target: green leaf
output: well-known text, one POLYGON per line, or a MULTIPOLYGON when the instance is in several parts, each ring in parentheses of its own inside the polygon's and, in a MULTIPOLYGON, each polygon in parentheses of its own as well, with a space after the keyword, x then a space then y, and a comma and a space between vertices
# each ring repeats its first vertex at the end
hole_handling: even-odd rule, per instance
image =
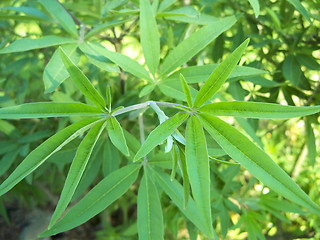
POLYGON ((293 86, 297 86, 299 84, 300 78, 302 74, 301 68, 298 62, 294 56, 292 55, 288 55, 285 59, 282 66, 283 76, 292 83, 293 86))
POLYGON ((17 40, 6 47, 0 50, 0 54, 29 51, 30 50, 44 48, 59 45, 71 43, 76 43, 76 40, 72 39, 73 38, 68 38, 56 36, 44 36, 46 37, 38 38, 39 39, 24 38, 17 40))
POLYGON ((14 119, 37 118, 56 117, 79 116, 94 116, 106 114, 98 108, 81 103, 73 103, 51 102, 39 102, 37 103, 28 103, 10 107, 0 108, 0 118, 5 119, 14 119))
POLYGON ((105 177, 114 171, 118 169, 119 169, 121 158, 119 152, 110 141, 108 138, 104 140, 104 144, 103 149, 104 147, 103 155, 102 170, 104 177, 105 177))
MULTIPOLYGON (((44 72, 43 76, 43 80, 45 87, 45 93, 49 93, 54 91, 57 87, 69 77, 69 75, 67 71, 64 66, 59 53, 59 50, 57 49, 46 66, 44 72)), ((78 46, 78 44, 69 44, 71 45, 66 45, 62 46, 63 49, 73 62, 78 63, 80 59, 80 55, 77 50, 78 46)))
POLYGON ((148 67, 152 75, 154 76, 160 61, 160 39, 157 24, 155 19, 153 13, 149 0, 140 0, 140 39, 145 60, 148 67))
POLYGON ((59 49, 61 58, 64 64, 64 65, 68 72, 71 78, 79 90, 87 97, 97 106, 103 110, 105 110, 106 105, 104 100, 97 90, 96 90, 92 84, 88 79, 81 71, 70 59, 66 54, 61 47, 59 49))
POLYGON ((154 129, 149 135, 135 156, 133 161, 136 161, 145 156, 153 149, 158 145, 160 144, 172 134, 172 132, 184 122, 188 115, 188 113, 179 113, 165 121, 154 129))
POLYGON ((150 178, 149 171, 152 171, 151 169, 149 170, 147 166, 144 169, 144 174, 141 180, 138 193, 137 208, 138 208, 137 212, 138 231, 139 239, 144 240, 164 239, 164 235, 163 218, 161 206, 160 197, 157 189, 155 185, 150 178))
POLYGON ((0 10, 12 10, 17 12, 21 12, 31 16, 37 17, 37 18, 45 20, 49 20, 49 18, 41 11, 35 8, 29 7, 21 7, 23 6, 17 7, 8 6, 6 7, 0 8, 0 10))
POLYGON ((310 18, 310 16, 308 12, 303 6, 300 2, 299 0, 288 0, 296 9, 297 10, 312 24, 312 22, 310 18))
POLYGON ((184 208, 186 208, 188 204, 190 192, 190 185, 188 173, 187 169, 186 158, 185 153, 181 145, 179 143, 179 162, 182 174, 183 179, 184 197, 184 208))
POLYGON ((164 60, 161 66, 160 72, 159 74, 163 76, 171 72, 189 60, 196 54, 204 48, 213 40, 217 37, 223 32, 230 28, 238 19, 234 16, 228 17, 220 21, 213 23, 201 28, 196 32, 192 34, 186 39, 179 44, 175 49, 171 51, 167 57, 164 60))
POLYGON ((204 133, 200 122, 197 116, 192 115, 188 121, 186 131, 186 147, 185 151, 186 159, 187 170, 192 191, 194 199, 204 223, 206 224, 208 229, 209 229, 212 223, 210 201, 210 174, 209 161, 206 142, 204 133))
POLYGON ((173 148, 171 152, 172 154, 172 165, 171 178, 170 176, 171 180, 172 182, 175 178, 176 171, 177 169, 178 159, 176 146, 177 145, 173 144, 173 148))
POLYGON ((112 102, 111 91, 110 86, 107 87, 106 95, 107 109, 107 110, 111 111, 111 100, 112 102))
POLYGON ((123 131, 120 124, 119 123, 114 116, 107 119, 108 124, 107 128, 110 139, 114 146, 118 148, 124 155, 129 156, 129 152, 125 137, 124 136, 123 131))
POLYGON ((132 164, 124 167, 112 173, 106 177, 101 181, 90 191, 71 209, 67 212, 65 216, 54 225, 51 229, 44 232, 39 236, 42 237, 54 235, 68 230, 78 226, 87 221, 102 211, 112 203, 124 194, 135 181, 138 175, 141 165, 136 164, 132 164))
POLYGON ((53 154, 61 149, 61 148, 74 139, 85 131, 92 127, 100 119, 94 118, 96 119, 86 119, 75 123, 60 131, 48 139, 31 152, 4 182, 0 186, 0 196, 7 192, 23 179, 41 165, 48 158, 53 154))
POLYGON ((78 37, 78 34, 75 23, 72 18, 63 6, 58 2, 60 1, 52 0, 38 0, 51 15, 53 19, 57 20, 61 27, 65 29, 68 33, 75 37, 78 37))
POLYGON ((192 106, 192 102, 190 90, 184 77, 180 72, 180 79, 183 90, 187 101, 189 107, 191 108, 192 106))
POLYGON ((312 55, 304 54, 297 54, 296 57, 297 61, 302 65, 311 70, 320 70, 320 65, 312 55))
POLYGON ((314 203, 302 189, 260 148, 253 143, 244 135, 236 129, 220 119, 214 116, 211 116, 207 114, 199 114, 202 123, 204 127, 229 156, 241 164, 252 173, 251 174, 275 191, 294 202, 298 203, 316 214, 320 214, 320 207, 314 203))
POLYGON ((120 70, 118 66, 117 66, 113 63, 107 58, 106 59, 105 55, 98 51, 97 51, 89 45, 85 43, 82 43, 80 46, 80 50, 87 56, 89 61, 96 66, 101 69, 110 72, 118 72, 119 74, 120 70))
POLYGON ((256 19, 259 15, 260 9, 260 5, 258 0, 249 0, 249 2, 253 8, 255 15, 256 19))
POLYGON ((190 197, 186 208, 184 208, 184 192, 183 188, 177 180, 170 181, 170 176, 161 170, 152 171, 152 173, 157 180, 158 184, 171 199, 174 203, 187 218, 203 233, 211 240, 215 235, 215 239, 219 239, 213 229, 211 225, 207 228, 209 224, 203 224, 203 221, 199 215, 199 211, 193 199, 190 197))
POLYGON ((61 193, 60 198, 55 210, 48 227, 50 229, 57 221, 61 216, 68 205, 76 189, 89 160, 93 149, 100 135, 106 124, 106 122, 99 122, 90 130, 86 136, 81 142, 79 146, 70 168, 69 172, 65 181, 63 189, 61 193))
POLYGON ((104 47, 103 46, 96 43, 92 43, 87 42, 89 43, 84 43, 80 44, 80 49, 82 49, 85 47, 93 49, 91 50, 97 52, 98 52, 108 58, 113 62, 120 66, 122 69, 136 76, 136 77, 144 79, 148 81, 153 82, 153 81, 150 76, 146 69, 137 62, 134 60, 122 54, 117 52, 113 52, 108 50, 104 47))
MULTIPOLYGON (((219 65, 220 64, 208 64, 206 65, 198 66, 194 66, 183 68, 173 73, 165 79, 161 81, 161 83, 168 82, 168 83, 174 81, 179 81, 180 74, 184 74, 183 75, 185 79, 188 84, 203 82, 204 82, 208 79, 211 74, 219 65)), ((232 71, 228 77, 227 79, 238 78, 243 78, 245 77, 261 75, 266 73, 266 71, 265 71, 251 67, 241 66, 236 66, 232 71)))
POLYGON ((219 116, 230 116, 252 118, 271 119, 299 117, 314 114, 320 112, 320 106, 312 106, 304 107, 288 106, 284 105, 267 103, 257 102, 249 102, 233 101, 231 102, 217 102, 205 105, 199 108, 198 111, 212 115, 219 116))
POLYGON ((249 42, 249 39, 247 39, 224 60, 212 73, 208 79, 201 88, 198 93, 194 102, 194 107, 199 107, 209 100, 220 88, 226 80, 239 61, 241 57, 242 54, 246 48, 249 42))
POLYGON ((305 124, 307 143, 308 154, 309 162, 311 166, 314 166, 316 159, 317 153, 316 144, 316 140, 313 128, 311 124, 310 118, 308 116, 305 121, 305 124))

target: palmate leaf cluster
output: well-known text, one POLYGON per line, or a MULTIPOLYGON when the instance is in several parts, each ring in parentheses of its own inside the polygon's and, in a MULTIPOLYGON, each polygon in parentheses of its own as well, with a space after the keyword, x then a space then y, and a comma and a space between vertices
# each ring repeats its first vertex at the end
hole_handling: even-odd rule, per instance
MULTIPOLYGON (((297 118, 320 113, 320 105, 315 102, 314 106, 293 106, 295 91, 312 89, 300 67, 307 65, 319 70, 318 62, 302 53, 289 53, 282 62, 283 81, 270 81, 260 76, 267 72, 251 66, 237 66, 242 56, 247 51, 250 40, 239 30, 241 37, 235 41, 234 48, 219 64, 187 65, 215 40, 213 57, 218 59, 226 35, 244 16, 236 13, 222 18, 217 18, 188 6, 181 6, 173 1, 113 1, 102 4, 103 1, 96 1, 97 6, 102 6, 100 23, 87 27, 95 16, 89 13, 87 23, 80 22, 65 6, 55 0, 40 1, 25 7, 8 6, 1 10, 22 12, 21 18, 28 17, 32 20, 56 23, 65 34, 48 34, 35 38, 22 38, 4 45, 0 52, 1 56, 56 46, 55 51, 44 68, 43 77, 45 93, 52 96, 51 101, 33 102, 0 107, 0 119, 16 119, 61 118, 68 119, 59 123, 58 130, 40 133, 40 138, 50 137, 31 151, 9 172, 10 166, 16 158, 16 148, 21 148, 20 144, 13 144, 0 162, 9 164, 3 172, 7 174, 0 186, 0 195, 4 197, 19 183, 33 175, 60 151, 77 141, 72 153, 72 159, 59 193, 59 199, 47 229, 40 236, 51 236, 79 226, 103 211, 133 189, 137 205, 137 232, 140 239, 165 239, 166 217, 163 213, 168 199, 175 205, 184 216, 190 237, 196 237, 198 229, 202 236, 211 239, 224 238, 232 226, 228 211, 241 212, 239 221, 233 228, 240 227, 242 222, 246 223, 246 231, 250 239, 266 239, 256 221, 259 217, 249 205, 239 201, 245 207, 241 209, 230 198, 237 190, 225 189, 241 166, 269 188, 287 200, 266 194, 259 197, 260 205, 281 220, 287 219, 276 211, 282 210, 304 214, 295 204, 316 215, 320 215, 320 208, 266 152, 249 119, 280 119, 297 118), (126 34, 139 34, 139 38, 144 65, 118 50, 126 34), (78 66, 82 55, 86 56, 89 63, 106 72, 97 75, 105 79, 89 79, 78 66), (241 96, 245 91, 238 80, 247 78, 253 83, 262 86, 260 93, 248 100, 241 96), (116 28, 126 24, 130 26, 139 25, 139 31, 126 29, 117 37, 116 28), (245 134, 227 121, 231 115, 247 133, 245 134), (289 105, 275 104, 280 91, 289 105), (166 49, 165 51, 160 26, 167 29, 166 49), (147 113, 152 111, 156 114, 148 128, 144 125, 148 122, 147 113), (138 88, 130 95, 125 95, 126 85, 138 88), (228 101, 224 94, 226 84, 234 100, 228 101), (219 177, 225 181, 225 187, 219 188, 214 180, 219 177), (113 30, 114 38, 100 35, 109 29, 113 30), (104 37, 116 48, 112 50, 102 43, 104 37), (229 166, 225 171, 225 175, 218 170, 218 164, 229 166), (114 76, 121 81, 115 84, 106 75, 114 76), (69 209, 68 205, 80 196, 84 196, 69 209), (271 92, 269 102, 263 94, 266 90, 271 92), (103 176, 101 180, 98 174, 101 160, 103 176), (288 200, 287 208, 276 208, 288 200), (134 122, 132 130, 125 125, 130 121, 134 122), (174 45, 177 33, 183 36, 174 45), (130 76, 126 81, 123 77, 124 73, 130 76), (154 124, 154 119, 159 119, 159 124, 154 124), (219 218, 220 229, 216 224, 219 218), (175 21, 183 25, 174 25, 175 21), (104 149, 102 158, 100 149, 104 149)), ((253 22, 260 25, 259 14, 263 9, 277 27, 277 33, 281 32, 281 22, 270 7, 255 1, 248 1, 254 12, 253 22)), ((311 165, 315 165, 316 155, 316 146, 311 117, 306 117, 306 125, 309 156, 311 165)), ((287 9, 296 10, 311 27, 313 16, 297 1, 288 1, 287 9)), ((316 94, 311 94, 306 105, 311 105, 316 94)), ((2 120, 3 126, 13 126, 10 121, 2 120)), ((255 41, 250 46, 264 43, 255 41)), ((242 9, 235 3, 235 9, 242 9)))

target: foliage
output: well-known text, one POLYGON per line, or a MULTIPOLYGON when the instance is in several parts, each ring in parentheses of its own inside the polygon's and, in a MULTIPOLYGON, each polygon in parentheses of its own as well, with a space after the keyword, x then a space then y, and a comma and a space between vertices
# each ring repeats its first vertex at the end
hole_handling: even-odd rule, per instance
MULTIPOLYGON (((3 2, 0 11, 2 19, 0 29, 7 34, 0 36, 1 43, 0 116, 0 147, 1 204, 17 198, 33 204, 39 186, 60 195, 48 227, 40 236, 50 236, 75 228, 99 214, 105 227, 97 235, 98 240, 125 237, 135 239, 181 239, 180 233, 187 227, 189 239, 196 239, 198 234, 204 238, 215 239, 264 239, 274 237, 305 236, 320 237, 319 206, 315 202, 319 193, 319 159, 317 153, 320 105, 319 90, 319 38, 318 34, 320 4, 312 1, 284 0, 276 2, 263 1, 190 1, 158 0, 106 1, 101 0, 76 2, 51 0, 3 2), (137 217, 125 217, 125 222, 118 228, 110 226, 103 213, 119 208, 126 213, 137 203, 137 217), (299 126, 304 126, 303 131, 298 132, 299 126), (44 86, 38 79, 42 77, 44 86)), ((6 217, 5 209, 1 208, 1 215, 6 217)))

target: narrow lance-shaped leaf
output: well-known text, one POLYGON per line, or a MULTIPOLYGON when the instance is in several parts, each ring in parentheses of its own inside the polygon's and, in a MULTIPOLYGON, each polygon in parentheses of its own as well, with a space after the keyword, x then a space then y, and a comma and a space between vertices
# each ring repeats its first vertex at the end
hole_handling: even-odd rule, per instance
POLYGON ((200 215, 202 218, 204 223, 208 225, 207 227, 212 224, 211 212, 210 201, 210 184, 209 161, 205 137, 201 124, 197 116, 193 115, 188 121, 186 131, 186 147, 185 151, 186 159, 187 170, 189 178, 193 196, 199 210, 200 215))
POLYGON ((178 113, 173 117, 165 121, 154 129, 149 135, 146 140, 137 153, 134 158, 134 161, 136 161, 148 154, 149 152, 166 139, 172 134, 172 132, 184 122, 188 115, 188 113, 178 113))
POLYGON ((79 146, 75 156, 72 163, 63 188, 59 201, 57 205, 54 213, 52 217, 48 228, 50 229, 54 223, 55 224, 62 214, 67 207, 76 189, 89 160, 93 149, 106 123, 107 122, 99 122, 90 130, 86 136, 82 141, 79 146))
POLYGON ((168 56, 164 60, 161 66, 160 75, 165 75, 171 72, 189 60, 196 54, 204 48, 213 40, 217 37, 223 32, 230 28, 237 20, 236 16, 232 16, 213 23, 201 28, 196 32, 192 34, 186 39, 179 44, 175 49, 170 52, 168 56))
POLYGON ((46 9, 52 16, 55 20, 56 19, 63 28, 74 37, 78 37, 76 26, 72 18, 69 14, 59 2, 60 1, 54 0, 39 0, 39 1, 46 9))
POLYGON ((320 112, 320 106, 311 106, 303 107, 289 106, 277 104, 266 103, 254 102, 249 102, 233 101, 231 102, 217 102, 209 104, 203 106, 198 109, 200 112, 207 113, 211 115, 220 116, 230 116, 250 118, 273 119, 282 118, 286 118, 299 117, 314 114, 320 112))
POLYGON ((117 147, 124 155, 129 156, 129 151, 127 145, 126 140, 124 136, 123 131, 120 124, 116 119, 115 117, 111 117, 107 119, 108 124, 107 127, 109 136, 111 141, 115 147, 117 147))
POLYGON ((153 76, 154 76, 160 61, 160 39, 156 21, 150 4, 149 0, 140 0, 140 28, 141 42, 142 48, 146 63, 149 69, 153 76))
POLYGON ((30 50, 44 48, 52 46, 60 45, 70 43, 74 43, 77 41, 71 38, 68 38, 56 36, 44 36, 46 37, 38 38, 39 39, 23 38, 18 40, 12 43, 6 47, 0 50, 0 54, 29 51, 30 50))
POLYGON ((40 237, 51 236, 68 230, 78 226, 87 221, 102 211, 112 203, 124 194, 135 181, 138 175, 139 171, 141 165, 136 164, 132 164, 115 171, 109 175, 101 181, 88 193, 60 220, 49 230, 46 231, 41 234, 40 237))
POLYGON ((303 206, 316 214, 320 214, 320 207, 313 202, 308 196, 267 154, 253 143, 244 135, 236 129, 217 117, 206 114, 199 114, 202 124, 209 133, 230 157, 237 161, 250 171, 253 176, 254 176, 269 187, 283 196, 303 206))
POLYGON ((260 7, 259 0, 249 0, 249 2, 253 8, 255 15, 256 19, 259 15, 260 11, 260 7))
POLYGON ((137 218, 138 230, 139 239, 144 240, 164 239, 163 218, 160 199, 157 188, 150 178, 149 171, 148 167, 144 167, 144 175, 141 180, 138 193, 138 198, 137 202, 138 210, 137 218))
POLYGON ((311 124, 310 118, 307 117, 305 120, 305 127, 307 142, 306 140, 307 145, 309 162, 311 166, 314 166, 316 160, 317 152, 316 145, 316 141, 314 131, 311 124))
POLYGON ((104 112, 99 109, 95 107, 80 103, 73 103, 51 102, 40 102, 36 103, 28 103, 10 107, 0 108, 0 119, 16 119, 37 118, 56 117, 79 116, 91 116, 104 114, 104 112))
POLYGON ((243 52, 246 48, 249 42, 249 39, 247 39, 231 54, 214 70, 208 79, 201 88, 198 93, 194 102, 194 107, 199 107, 209 100, 220 88, 226 80, 239 61, 243 52))
POLYGON ((32 172, 37 168, 48 158, 53 154, 58 151, 64 146, 78 136, 93 126, 100 119, 94 118, 96 119, 86 119, 79 122, 75 123, 60 131, 48 139, 31 152, 13 172, 0 186, 0 196, 7 192, 23 179, 25 177, 32 172))
POLYGON ((112 100, 111 95, 111 90, 109 85, 107 88, 106 94, 107 106, 107 110, 111 111, 111 98, 112 100))
POLYGON ((190 185, 189 178, 187 170, 186 159, 185 153, 180 143, 179 145, 179 162, 182 174, 183 179, 184 197, 184 208, 186 208, 189 200, 190 190, 190 185))
POLYGON ((176 171, 177 169, 178 159, 176 146, 174 143, 173 146, 171 153, 172 153, 172 162, 173 162, 171 174, 171 180, 172 182, 175 178, 176 171))
POLYGON ((81 71, 70 59, 65 53, 61 47, 59 49, 61 58, 71 78, 79 90, 87 97, 97 106, 104 110, 106 105, 104 100, 97 90, 96 90, 92 84, 88 79, 81 71))
POLYGON ((312 24, 312 22, 309 16, 309 13, 308 12, 303 6, 299 0, 288 0, 305 18, 312 24))
POLYGON ((142 66, 136 61, 128 57, 127 56, 117 52, 113 52, 108 50, 104 47, 103 46, 96 43, 83 43, 81 44, 80 45, 80 49, 85 52, 88 51, 94 51, 98 52, 102 54, 118 65, 124 70, 136 76, 136 77, 144 79, 150 82, 154 82, 153 81, 146 69, 142 66))
POLYGON ((186 97, 187 102, 189 107, 192 107, 192 102, 191 93, 186 81, 183 75, 180 72, 180 80, 184 93, 186 97))
POLYGON ((210 239, 212 239, 214 235, 215 239, 220 239, 216 235, 213 228, 207 224, 203 224, 203 221, 199 214, 199 211, 193 199, 191 197, 189 200, 186 208, 184 208, 184 192, 183 188, 177 180, 170 181, 170 176, 161 170, 150 171, 157 180, 158 184, 171 199, 174 203, 187 218, 203 233, 210 239))

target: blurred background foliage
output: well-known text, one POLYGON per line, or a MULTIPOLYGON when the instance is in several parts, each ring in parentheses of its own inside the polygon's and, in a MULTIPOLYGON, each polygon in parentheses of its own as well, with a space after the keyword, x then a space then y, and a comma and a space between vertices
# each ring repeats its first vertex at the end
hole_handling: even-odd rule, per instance
MULTIPOLYGON (((220 62, 248 37, 252 39, 241 61, 241 65, 266 70, 263 75, 247 77, 236 77, 229 80, 218 94, 220 99, 266 102, 300 106, 320 105, 320 32, 320 1, 314 0, 295 1, 279 0, 268 1, 224 0, 186 0, 182 1, 168 0, 161 1, 153 0, 152 4, 157 20, 161 41, 161 56, 165 57, 172 48, 200 27, 220 18, 236 15, 240 20, 188 62, 185 66, 198 66, 220 62)), ((212 211, 215 227, 222 239, 320 239, 320 217, 306 212, 278 196, 251 176, 249 172, 236 165, 228 165, 211 161, 212 211)), ((302 188, 310 197, 320 204, 320 166, 319 147, 320 121, 319 114, 306 117, 287 120, 225 119, 244 131, 274 159, 302 188)), ((84 24, 83 31, 97 30, 85 35, 85 40, 101 43, 110 50, 120 52, 144 64, 140 40, 138 19, 139 13, 139 0, 82 0, 61 2, 72 15, 78 30, 84 24)), ((68 78, 56 89, 51 91, 46 86, 46 65, 52 61, 56 47, 48 47, 34 50, 0 55, 0 107, 39 101, 86 101, 68 78)), ((0 199, 1 226, 0 235, 4 233, 7 224, 22 231, 25 227, 13 223, 13 213, 18 209, 25 209, 22 214, 39 209, 52 212, 64 182, 68 167, 73 158, 78 142, 73 142, 51 157, 47 163, 0 199)), ((174 101, 172 94, 167 94, 159 88, 143 90, 146 82, 120 69, 108 59, 99 59, 83 54, 75 44, 68 44, 64 49, 72 52, 72 58, 105 97, 107 85, 111 87, 114 106, 127 106, 147 100, 174 101)), ((77 117, 57 119, 0 120, 0 181, 4 180, 29 152, 51 135, 71 122, 78 121, 77 117)), ((65 37, 70 36, 40 3, 34 0, 1 0, 0 5, 0 49, 13 41, 23 38, 39 38, 50 35, 65 37)), ((136 212, 137 188, 133 187, 126 195, 88 223, 92 233, 89 239, 137 239, 136 212)), ((95 149, 87 170, 75 195, 74 199, 104 176, 129 161, 116 150, 104 137, 95 149), (114 159, 112 164, 106 159, 114 159)), ((197 239, 197 230, 170 201, 168 197, 163 195, 162 199, 166 232, 165 239, 197 239)), ((126 134, 133 148, 139 148, 138 133, 135 116, 131 114, 120 119, 124 128, 131 132, 126 134)), ((146 132, 150 132, 158 123, 156 115, 148 111, 145 115, 146 132)), ((160 153, 157 157, 163 168, 171 168, 169 154, 160 153)), ((215 153, 220 160, 229 160, 222 154, 215 153)), ((30 225, 30 218, 24 217, 25 225, 30 225)), ((200 84, 196 83, 192 87, 198 89, 200 84)), ((86 239, 84 234, 77 239, 86 239)))

